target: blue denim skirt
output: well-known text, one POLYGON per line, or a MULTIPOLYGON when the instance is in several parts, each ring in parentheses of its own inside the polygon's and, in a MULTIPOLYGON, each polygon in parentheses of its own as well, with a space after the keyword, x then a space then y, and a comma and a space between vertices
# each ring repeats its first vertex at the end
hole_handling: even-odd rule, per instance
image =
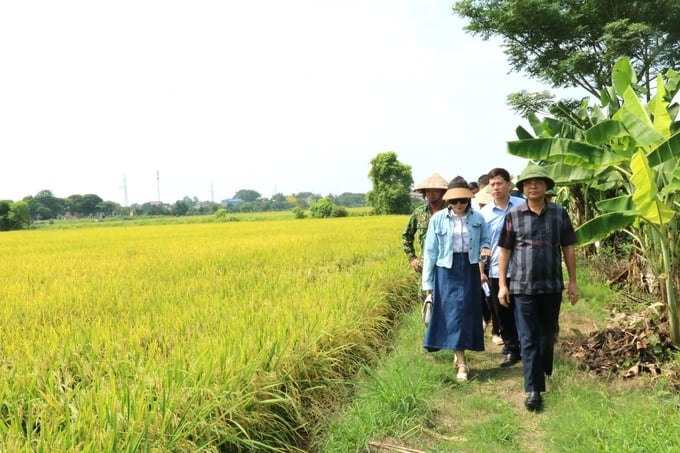
POLYGON ((424 348, 432 352, 442 349, 484 351, 484 336, 482 324, 481 283, 478 264, 470 264, 467 253, 454 253, 451 269, 436 266, 434 272, 433 304, 431 319, 426 331, 423 344, 424 348))

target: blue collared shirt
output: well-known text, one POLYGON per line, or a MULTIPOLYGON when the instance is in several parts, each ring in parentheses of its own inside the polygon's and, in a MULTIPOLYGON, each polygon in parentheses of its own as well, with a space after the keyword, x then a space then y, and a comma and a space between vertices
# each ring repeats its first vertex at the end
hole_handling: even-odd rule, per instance
MULTIPOLYGON (((499 250, 498 243, 505 216, 509 211, 525 203, 525 199, 511 195, 505 210, 496 207, 494 199, 480 210, 486 221, 489 233, 492 252, 492 256, 489 261, 488 278, 499 278, 498 266, 499 250)), ((509 264, 507 277, 510 276, 511 267, 509 264)))

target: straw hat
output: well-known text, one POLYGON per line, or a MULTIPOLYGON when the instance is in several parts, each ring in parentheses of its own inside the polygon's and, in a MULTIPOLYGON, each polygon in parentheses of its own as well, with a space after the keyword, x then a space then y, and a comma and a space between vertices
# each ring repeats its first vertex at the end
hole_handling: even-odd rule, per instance
POLYGON ((471 199, 475 196, 470 189, 465 181, 459 180, 452 180, 448 185, 448 191, 444 194, 443 199, 447 200, 463 198, 471 199))
POLYGON ((417 191, 424 191, 428 189, 443 190, 447 190, 448 186, 448 182, 438 173, 434 173, 423 180, 414 190, 417 191))
POLYGON ((555 183, 554 181, 543 168, 537 165, 530 165, 524 169, 517 180, 516 185, 519 191, 523 193, 523 183, 528 180, 533 179, 542 179, 545 181, 548 191, 554 187, 555 183))
POLYGON ((486 187, 475 194, 474 199, 478 202, 480 206, 488 204, 492 200, 492 196, 490 192, 487 187, 486 187))

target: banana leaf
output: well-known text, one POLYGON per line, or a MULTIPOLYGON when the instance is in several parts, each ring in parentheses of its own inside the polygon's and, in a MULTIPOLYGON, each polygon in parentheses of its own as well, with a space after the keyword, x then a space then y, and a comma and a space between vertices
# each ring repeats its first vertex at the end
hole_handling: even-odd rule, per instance
POLYGON ((631 181, 635 187, 633 194, 633 200, 640 215, 644 220, 657 225, 667 224, 675 215, 675 211, 671 208, 667 206, 659 199, 658 194, 659 190, 656 181, 655 173, 649 165, 646 157, 643 152, 638 152, 633 157, 631 161, 631 168, 632 170, 631 181))
POLYGON ((635 209, 635 205, 631 195, 622 196, 599 201, 596 204, 597 209, 603 212, 616 212, 620 213, 624 212, 633 213, 637 213, 635 209))
POLYGON ((614 120, 605 120, 588 129, 585 136, 588 143, 596 146, 608 143, 615 138, 627 136, 628 132, 622 122, 614 120))
POLYGON ((639 214, 635 212, 614 212, 603 214, 586 222, 575 230, 578 242, 580 246, 591 244, 599 240, 602 240, 614 233, 622 230, 631 225, 639 218, 639 214))
POLYGON ((680 155, 680 132, 673 135, 667 140, 661 144, 655 149, 648 154, 647 158, 650 166, 655 167, 665 162, 672 160, 677 160, 680 155))
POLYGON ((595 146, 579 141, 561 138, 539 138, 535 139, 511 141, 506 144, 509 154, 535 161, 545 161, 556 162, 577 167, 585 167, 592 170, 600 169, 602 166, 615 165, 628 159, 623 156, 620 156, 602 147, 595 146))

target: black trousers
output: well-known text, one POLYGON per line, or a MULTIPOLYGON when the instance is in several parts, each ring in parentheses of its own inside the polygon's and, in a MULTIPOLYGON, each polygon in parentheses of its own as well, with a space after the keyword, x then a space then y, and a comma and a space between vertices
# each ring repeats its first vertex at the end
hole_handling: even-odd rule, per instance
MULTIPOLYGON (((498 299, 498 278, 490 278, 491 300, 493 309, 498 320, 498 327, 504 343, 503 354, 511 354, 520 357, 520 345, 515 316, 515 305, 514 296, 510 295, 510 303, 509 307, 502 306, 498 299)), ((511 281, 508 278, 508 284, 511 281)))
POLYGON ((535 391, 542 392, 546 390, 545 381, 545 375, 552 375, 553 369, 555 333, 560 311, 562 297, 562 293, 532 295, 516 294, 515 298, 518 327, 520 334, 522 362, 523 366, 525 391, 530 392, 535 391))

